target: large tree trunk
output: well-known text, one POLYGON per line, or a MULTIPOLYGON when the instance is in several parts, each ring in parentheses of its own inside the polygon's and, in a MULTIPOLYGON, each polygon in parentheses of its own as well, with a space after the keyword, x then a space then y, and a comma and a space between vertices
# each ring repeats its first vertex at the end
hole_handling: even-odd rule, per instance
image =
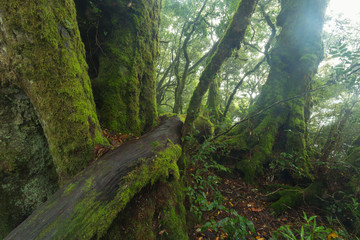
POLYGON ((247 180, 251 181, 257 176, 263 175, 263 165, 271 159, 274 154, 285 152, 292 155, 302 176, 310 177, 309 170, 311 168, 306 150, 306 120, 308 116, 310 96, 307 92, 311 89, 312 78, 316 72, 317 68, 323 57, 323 50, 321 37, 327 0, 290 0, 281 2, 282 9, 277 19, 277 25, 283 28, 278 38, 276 45, 271 52, 270 71, 268 78, 257 101, 250 110, 250 116, 260 111, 273 103, 291 98, 295 98, 290 101, 285 101, 269 109, 261 116, 251 120, 251 124, 246 127, 242 126, 237 131, 237 135, 232 141, 234 151, 241 160, 238 164, 238 168, 243 172, 247 180))
POLYGON ((0 1, 0 56, 1 60, 0 69, 0 78, 3 83, 14 85, 23 90, 30 100, 35 109, 47 139, 56 168, 61 178, 65 179, 77 173, 86 166, 93 157, 93 149, 96 144, 106 144, 107 142, 102 136, 97 117, 87 70, 84 47, 81 41, 76 19, 75 5, 72 0, 57 1, 53 0, 49 1, 12 0, 12 1, 0 1))
POLYGON ((86 45, 91 78, 93 78, 94 93, 100 120, 104 127, 112 130, 127 133, 141 134, 154 126, 157 115, 156 105, 155 76, 156 61, 158 54, 158 37, 161 0, 137 0, 129 1, 125 0, 111 1, 94 1, 76 0, 78 10, 81 33, 86 45))
POLYGON ((96 114, 85 58, 85 53, 77 25, 75 7, 72 0, 56 1, 19 1, 13 1, 0 1, 0 126, 0 238, 7 233, 33 211, 39 204, 47 199, 58 187, 58 176, 64 181, 82 170, 93 158, 93 150, 95 145, 108 143, 102 136, 96 114))
POLYGON ((28 216, 44 201, 48 199, 58 188, 58 180, 53 161, 49 151, 47 142, 35 111, 29 99, 23 91, 14 87, 4 86, 0 86, 0 239, 2 239, 28 216))
MULTIPOLYGON (((39 208, 27 219, 9 234, 5 239, 91 239, 104 237, 114 220, 136 193, 149 184, 153 184, 160 179, 166 180, 171 175, 176 182, 179 178, 179 171, 177 165, 177 161, 181 154, 180 140, 182 123, 177 117, 173 117, 139 139, 125 143, 113 151, 106 154, 80 173, 70 182, 57 191, 48 201, 39 208)), ((163 193, 164 197, 169 193, 163 193)), ((152 239, 149 234, 148 239, 152 239)))

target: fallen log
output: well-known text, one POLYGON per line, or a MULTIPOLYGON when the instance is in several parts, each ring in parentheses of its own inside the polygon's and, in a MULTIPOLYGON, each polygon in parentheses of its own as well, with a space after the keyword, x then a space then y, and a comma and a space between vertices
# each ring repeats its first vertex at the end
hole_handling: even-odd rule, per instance
POLYGON ((106 154, 80 173, 72 180, 61 188, 46 202, 36 210, 4 239, 97 239, 101 238, 107 231, 112 222, 136 193, 150 183, 152 184, 162 178, 166 179, 170 174, 178 178, 180 174, 176 163, 181 153, 180 142, 180 134, 182 123, 177 117, 172 117, 156 128, 139 139, 127 142, 116 149, 106 154))

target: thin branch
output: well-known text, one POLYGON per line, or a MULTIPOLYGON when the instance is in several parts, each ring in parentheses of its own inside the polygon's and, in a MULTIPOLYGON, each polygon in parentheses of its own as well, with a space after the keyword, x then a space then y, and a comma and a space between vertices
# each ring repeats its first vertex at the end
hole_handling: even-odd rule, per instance
POLYGON ((269 109, 281 103, 290 101, 304 96, 308 94, 313 92, 318 91, 325 88, 326 87, 333 85, 333 84, 328 85, 326 84, 316 89, 304 92, 304 93, 297 95, 293 97, 278 101, 275 102, 266 107, 254 114, 238 122, 233 125, 227 130, 224 132, 219 134, 210 140, 211 141, 213 141, 219 137, 228 133, 233 129, 240 124, 253 118, 260 115, 269 109))
POLYGON ((265 60, 265 58, 262 58, 253 69, 245 73, 245 74, 238 83, 234 89, 228 100, 228 101, 223 114, 222 119, 226 119, 225 118, 229 109, 231 103, 238 89, 243 83, 243 82, 245 79, 246 78, 253 73, 262 65, 265 60))
POLYGON ((271 20, 268 14, 265 12, 264 5, 260 4, 260 8, 261 12, 265 19, 268 25, 271 29, 271 35, 268 41, 265 46, 265 50, 264 53, 267 61, 270 66, 270 61, 269 50, 271 46, 271 44, 276 35, 276 28, 272 21, 271 20))

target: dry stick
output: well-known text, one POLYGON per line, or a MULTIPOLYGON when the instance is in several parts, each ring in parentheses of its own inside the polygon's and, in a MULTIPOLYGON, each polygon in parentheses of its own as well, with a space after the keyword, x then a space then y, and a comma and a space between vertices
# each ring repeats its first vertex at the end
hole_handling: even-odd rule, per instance
POLYGON ((224 132, 219 134, 210 140, 210 142, 211 142, 215 140, 219 137, 228 133, 234 128, 238 125, 261 114, 267 110, 281 103, 293 100, 301 97, 306 95, 306 94, 314 92, 322 89, 329 86, 334 85, 332 84, 329 85, 327 84, 324 85, 316 89, 304 92, 304 93, 297 95, 293 97, 278 101, 273 103, 267 107, 248 117, 238 122, 233 125, 227 130, 224 132))

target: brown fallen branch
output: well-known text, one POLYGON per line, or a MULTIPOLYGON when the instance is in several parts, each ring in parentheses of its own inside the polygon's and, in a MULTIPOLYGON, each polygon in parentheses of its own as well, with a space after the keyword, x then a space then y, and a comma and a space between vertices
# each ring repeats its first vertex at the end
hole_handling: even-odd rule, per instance
POLYGON ((178 178, 178 170, 176 162, 181 153, 180 142, 181 122, 176 116, 165 121, 159 126, 139 139, 127 142, 116 149, 106 154, 80 173, 71 181, 58 190, 52 197, 35 211, 4 239, 93 239, 99 238, 105 234, 113 221, 135 194, 147 185, 161 179, 165 179, 171 174, 178 178))

